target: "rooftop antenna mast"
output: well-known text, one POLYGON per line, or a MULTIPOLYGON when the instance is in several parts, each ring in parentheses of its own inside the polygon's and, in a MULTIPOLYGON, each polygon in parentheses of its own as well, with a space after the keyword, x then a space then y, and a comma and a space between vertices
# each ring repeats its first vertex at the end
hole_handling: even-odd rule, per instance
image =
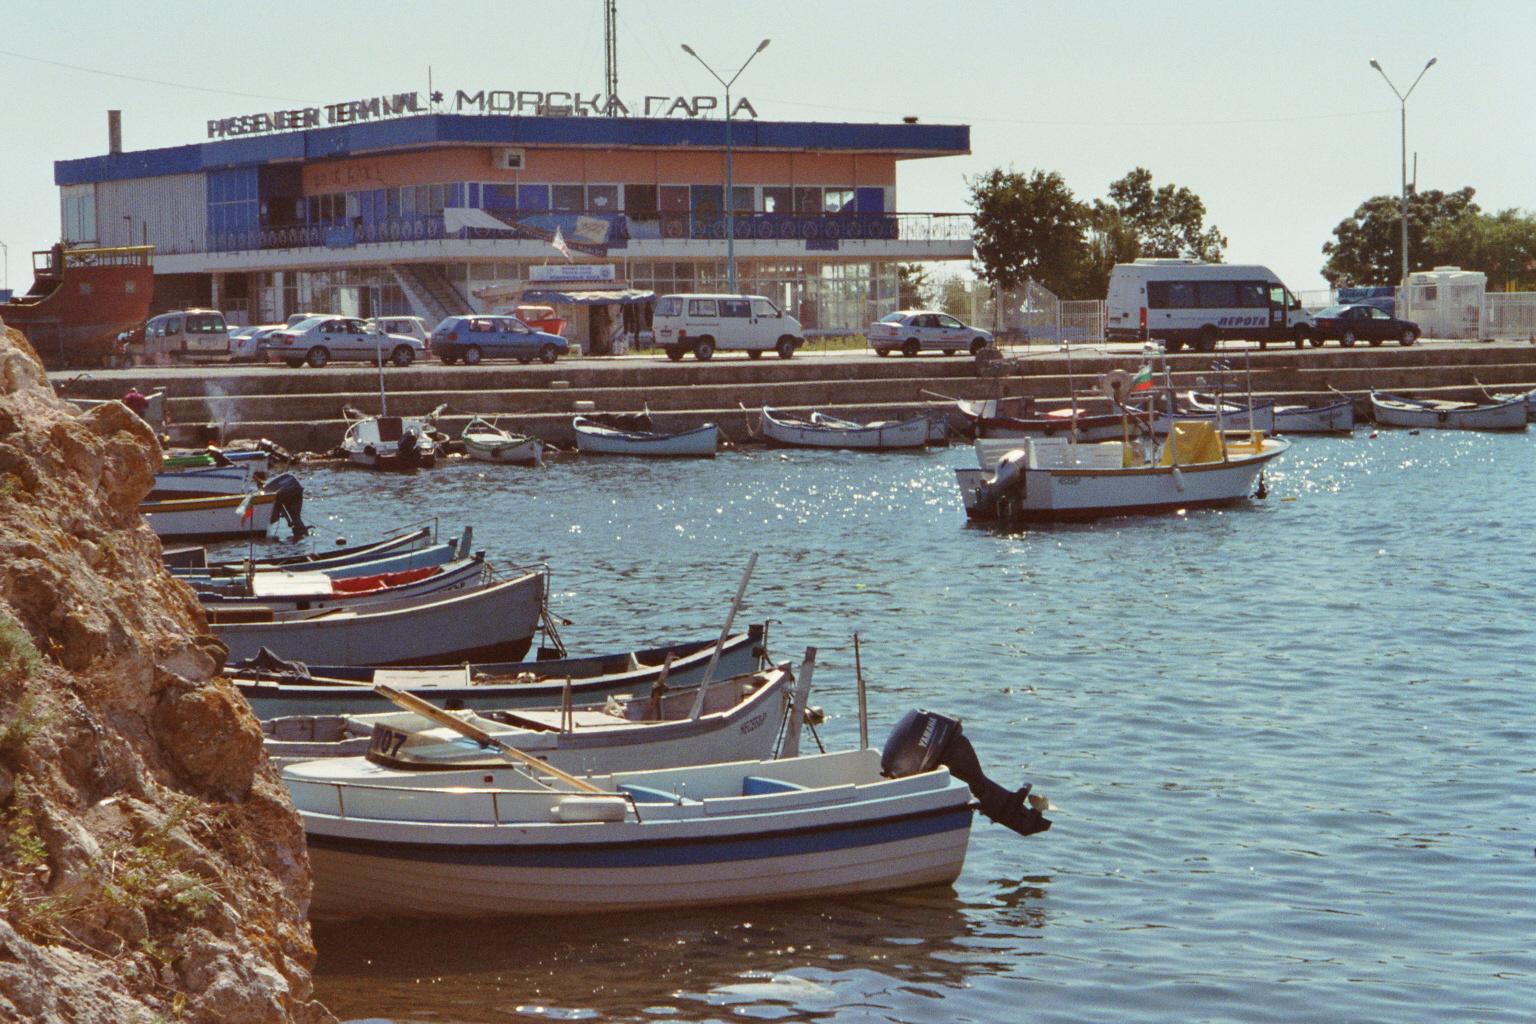
POLYGON ((616 0, 605 0, 606 79, 605 83, 606 103, 606 113, 610 116, 614 116, 617 107, 618 79, 616 45, 616 0))

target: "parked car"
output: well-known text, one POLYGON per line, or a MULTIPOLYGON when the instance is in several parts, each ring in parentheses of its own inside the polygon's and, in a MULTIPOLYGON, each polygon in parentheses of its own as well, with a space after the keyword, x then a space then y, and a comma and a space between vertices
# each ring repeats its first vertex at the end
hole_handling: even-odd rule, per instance
POLYGON ((926 310, 906 310, 890 313, 870 325, 866 333, 870 345, 877 355, 883 357, 897 349, 906 357, 915 357, 923 350, 938 350, 949 356, 958 351, 979 352, 993 344, 992 333, 968 326, 950 314, 926 310))
POLYGON ((462 360, 469 365, 475 365, 488 358, 514 358, 526 365, 536 357, 545 363, 554 363, 558 357, 569 352, 569 343, 561 336, 536 330, 514 316, 473 315, 448 317, 439 324, 431 336, 431 353, 448 365, 462 360))
POLYGON ((1337 340, 1345 347, 1352 347, 1358 338, 1365 340, 1377 347, 1387 340, 1396 340, 1404 347, 1413 345, 1421 334, 1419 324, 1397 318, 1376 306, 1362 303, 1331 306, 1315 314, 1315 328, 1313 343, 1317 346, 1330 339, 1337 340))
POLYGON ((264 361, 266 357, 260 343, 274 331, 282 329, 284 325, 259 325, 241 328, 229 335, 229 361, 234 363, 264 361))
POLYGON ((405 335, 386 334, 356 318, 329 316, 315 316, 273 332, 262 343, 269 361, 282 361, 294 369, 306 363, 313 367, 322 367, 333 360, 389 361, 400 367, 410 366, 412 361, 425 355, 425 348, 419 340, 405 335))
POLYGON ((765 296, 702 293, 663 296, 657 300, 653 317, 654 338, 672 361, 680 361, 688 351, 701 361, 710 359, 715 351, 745 351, 750 359, 759 359, 764 352, 777 352, 782 359, 789 359, 804 344, 803 329, 798 320, 782 311, 765 296))
POLYGON ((423 318, 414 316, 371 317, 366 323, 385 333, 409 336, 415 338, 423 344, 424 348, 429 345, 431 334, 423 318))

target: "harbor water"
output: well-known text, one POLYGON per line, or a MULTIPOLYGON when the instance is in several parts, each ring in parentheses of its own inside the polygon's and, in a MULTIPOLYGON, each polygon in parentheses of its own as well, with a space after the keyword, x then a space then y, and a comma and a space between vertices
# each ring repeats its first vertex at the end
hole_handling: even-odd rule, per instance
POLYGON ((814 699, 828 714, 818 738, 831 749, 858 743, 855 634, 875 746, 910 707, 959 715, 989 775, 1010 788, 1029 780, 1055 804, 1051 831, 1026 839, 978 817, 964 872, 953 887, 881 896, 590 918, 316 922, 317 993, 342 1019, 481 1024, 519 1021, 1120 1022, 1526 1022, 1536 1015, 1536 838, 1536 728, 1531 719, 1536 441, 1532 436, 1360 430, 1349 438, 1303 438, 1266 474, 1267 498, 1226 510, 1001 532, 966 525, 952 470, 973 460, 968 446, 906 454, 738 450, 704 462, 563 456, 536 470, 455 462, 406 478, 341 468, 299 470, 322 545, 436 518, 446 536, 473 524, 477 546, 502 565, 547 562, 565 644, 578 654, 718 635, 751 553, 759 557, 736 624, 768 620, 771 654, 798 663, 808 645, 818 649, 814 699))

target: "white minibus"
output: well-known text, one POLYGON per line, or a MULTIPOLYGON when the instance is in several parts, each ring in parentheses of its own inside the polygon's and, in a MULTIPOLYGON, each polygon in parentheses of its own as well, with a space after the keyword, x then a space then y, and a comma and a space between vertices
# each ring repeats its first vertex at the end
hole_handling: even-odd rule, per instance
POLYGON ((1210 353, 1221 339, 1244 339, 1258 341, 1261 349, 1271 342, 1291 342, 1301 349, 1314 334, 1314 322, 1293 293, 1267 267, 1256 265, 1228 265, 1181 259, 1141 259, 1112 268, 1106 304, 1106 341, 1162 340, 1170 353, 1185 347, 1210 353))

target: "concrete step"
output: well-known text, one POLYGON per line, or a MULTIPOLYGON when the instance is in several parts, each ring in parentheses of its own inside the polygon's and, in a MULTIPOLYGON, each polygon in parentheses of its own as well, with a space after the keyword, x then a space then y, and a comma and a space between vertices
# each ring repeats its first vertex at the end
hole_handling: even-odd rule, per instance
MULTIPOLYGON (((575 358, 550 365, 505 363, 453 368, 432 361, 407 368, 350 366, 291 370, 283 366, 147 368, 101 372, 55 380, 65 397, 117 398, 132 384, 142 391, 165 388, 168 420, 205 441, 266 438, 294 451, 328 451, 338 444, 347 424, 343 407, 379 412, 381 375, 389 412, 420 416, 441 408, 440 426, 453 436, 474 415, 497 419, 563 447, 574 443, 570 420, 577 411, 650 411, 661 429, 683 429, 713 420, 734 440, 746 440, 750 421, 740 406, 826 411, 861 419, 892 419, 944 407, 954 398, 1032 397, 1044 405, 1065 404, 1074 394, 1086 409, 1108 406, 1095 392, 1098 379, 1110 369, 1134 369, 1142 363, 1139 351, 1050 350, 1016 349, 1010 358, 988 363, 969 358, 876 359, 862 354, 803 354, 791 360, 731 358, 676 363, 653 355, 575 358)), ((1536 346, 1501 343, 1430 343, 1407 348, 1398 346, 1176 354, 1166 360, 1173 387, 1247 391, 1291 401, 1319 401, 1343 392, 1357 397, 1359 411, 1367 413, 1370 389, 1476 400, 1486 392, 1536 388, 1536 346)))

